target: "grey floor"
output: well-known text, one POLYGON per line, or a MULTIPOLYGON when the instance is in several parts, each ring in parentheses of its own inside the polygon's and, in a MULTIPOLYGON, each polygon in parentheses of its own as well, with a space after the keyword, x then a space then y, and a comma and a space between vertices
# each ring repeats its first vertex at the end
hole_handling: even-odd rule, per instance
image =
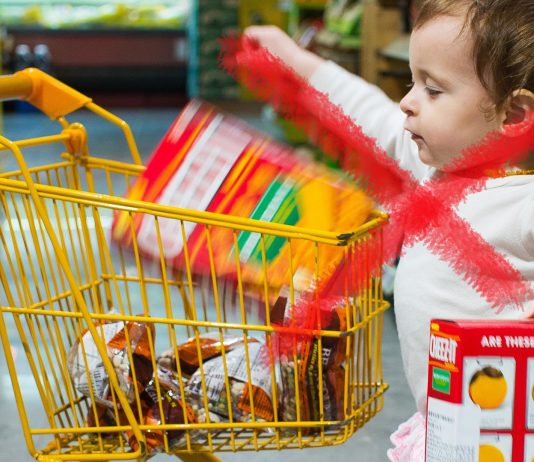
MULTIPOLYGON (((383 367, 385 381, 389 383, 390 387, 385 396, 383 410, 371 421, 346 443, 338 447, 301 450, 288 450, 280 452, 236 453, 225 453, 220 455, 224 462, 240 462, 250 460, 261 462, 273 460, 290 461, 322 462, 328 457, 349 461, 381 462, 387 460, 385 453, 389 445, 389 436, 394 429, 414 412, 414 405, 402 369, 398 342, 392 308, 385 316, 383 343, 383 367)), ((6 368, 4 355, 0 353, 0 462, 28 462, 34 459, 29 455, 23 438, 10 380, 6 368)), ((142 157, 146 159, 152 151, 178 113, 180 109, 152 109, 148 110, 114 110, 113 112, 130 124, 136 138, 142 157)), ((5 135, 15 139, 33 137, 56 132, 55 126, 43 116, 34 112, 5 112, 3 119, 3 130, 5 135)), ((88 129, 91 149, 103 156, 122 159, 127 155, 124 147, 115 145, 111 140, 116 136, 112 129, 95 122, 80 112, 79 119, 88 129)), ((278 129, 261 115, 259 108, 253 104, 238 108, 225 108, 238 114, 254 125, 268 131, 275 136, 279 136, 278 129)), ((0 153, 0 169, 11 169, 14 165, 11 159, 3 158, 0 153)), ((32 387, 30 375, 19 377, 22 386, 32 387)), ((29 399, 26 403, 27 412, 31 414, 36 402, 29 399)), ((169 458, 164 455, 159 455, 150 460, 161 462, 169 458)), ((14 345, 14 349, 21 349, 22 345, 14 345)))

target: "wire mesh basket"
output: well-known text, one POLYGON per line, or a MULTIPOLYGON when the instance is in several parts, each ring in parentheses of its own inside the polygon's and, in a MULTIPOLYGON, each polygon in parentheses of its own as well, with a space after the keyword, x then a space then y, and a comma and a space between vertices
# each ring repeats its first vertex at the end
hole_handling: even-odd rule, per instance
POLYGON ((387 387, 382 378, 381 345, 383 314, 389 305, 383 299, 381 284, 382 228, 387 217, 375 212, 362 227, 349 233, 332 233, 156 204, 121 197, 144 170, 129 126, 82 95, 40 71, 29 69, 0 79, 1 99, 19 98, 28 100, 60 125, 57 134, 14 141, 0 136, 0 148, 15 157, 19 168, 0 174, 0 283, 0 335, 29 453, 39 460, 143 460, 158 452, 173 453, 184 459, 211 460, 215 452, 315 447, 342 444, 382 408, 382 396, 387 387), (325 314, 325 301, 317 297, 317 283, 302 295, 297 286, 297 262, 289 250, 285 274, 278 274, 272 286, 265 261, 265 242, 275 236, 290 248, 305 246, 315 255, 315 282, 331 265, 332 255, 343 264, 341 292, 325 314), (133 156, 128 163, 91 155, 84 127, 65 118, 83 107, 121 129, 133 156), (243 231, 255 236, 262 252, 261 283, 252 284, 242 278, 238 249, 235 256, 236 274, 230 280, 217 272, 217 235, 236 241, 243 231), (134 232, 128 249, 114 242, 110 225, 118 213, 133 231, 136 215, 149 215, 159 243, 159 258, 146 259, 138 249, 134 232), (185 227, 192 223, 201 228, 211 270, 199 275, 189 261, 185 227), (179 226, 184 253, 182 268, 167 265, 160 231, 170 220, 179 226), (57 162, 29 168, 25 160, 27 149, 39 150, 45 146, 58 148, 57 162), (39 410, 27 412, 28 388, 20 385, 21 371, 29 371, 32 393, 39 396, 39 410), (294 323, 294 309, 306 306, 306 323, 294 323), (14 357, 12 345, 23 344, 25 354, 14 357))

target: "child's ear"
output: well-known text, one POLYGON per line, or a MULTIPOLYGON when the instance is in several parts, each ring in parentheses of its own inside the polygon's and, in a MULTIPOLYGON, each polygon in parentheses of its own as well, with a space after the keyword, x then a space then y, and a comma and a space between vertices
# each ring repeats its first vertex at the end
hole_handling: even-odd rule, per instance
POLYGON ((534 93, 526 89, 521 89, 513 92, 507 105, 505 112, 503 124, 503 129, 509 134, 513 136, 513 134, 520 135, 534 129, 534 93))

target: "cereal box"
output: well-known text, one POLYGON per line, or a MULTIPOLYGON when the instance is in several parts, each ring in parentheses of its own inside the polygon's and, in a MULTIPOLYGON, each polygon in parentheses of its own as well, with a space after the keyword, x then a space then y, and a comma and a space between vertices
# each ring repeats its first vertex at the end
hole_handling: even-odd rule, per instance
POLYGON ((461 321, 433 320, 431 324, 429 351, 426 456, 426 462, 462 461, 469 462, 533 462, 534 455, 534 321, 461 321))
MULTIPOLYGON (((294 149, 249 126, 241 120, 203 101, 193 100, 184 109, 155 150, 145 170, 128 192, 128 197, 170 206, 209 212, 325 231, 352 232, 365 222, 374 206, 370 198, 339 172, 306 158, 299 157, 294 149)), ((154 216, 139 213, 132 217, 133 227, 128 210, 115 215, 113 238, 129 246, 134 238, 141 254, 159 259, 161 242, 166 262, 173 267, 184 268, 185 257, 194 273, 210 274, 212 264, 217 270, 217 274, 229 278, 235 277, 237 255, 244 283, 262 283, 262 277, 269 275, 269 287, 277 288, 287 279, 289 254, 297 264, 293 269, 295 274, 312 275, 318 252, 303 240, 289 241, 273 234, 263 238, 259 233, 244 228, 236 235, 221 226, 211 226, 208 236, 207 227, 193 222, 161 217, 156 225, 154 216), (215 244, 213 252, 209 251, 208 239, 215 244), (266 263, 267 271, 263 271, 262 263, 266 263)), ((342 255, 336 247, 318 249, 320 259, 336 265, 342 255)), ((309 282, 309 276, 301 279, 309 282)))

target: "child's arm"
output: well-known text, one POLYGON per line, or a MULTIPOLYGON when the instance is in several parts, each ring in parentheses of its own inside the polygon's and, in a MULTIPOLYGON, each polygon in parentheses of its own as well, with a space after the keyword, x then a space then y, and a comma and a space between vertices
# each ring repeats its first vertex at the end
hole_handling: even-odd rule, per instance
POLYGON ((267 48, 272 54, 277 56, 319 91, 327 94, 332 102, 340 106, 348 116, 355 120, 362 128, 367 135, 376 139, 378 144, 392 157, 398 159, 402 167, 412 171, 416 177, 422 178, 429 169, 418 159, 417 148, 403 127, 405 117, 398 105, 388 97, 379 89, 361 78, 346 71, 339 66, 299 47, 286 33, 274 26, 251 26, 245 30, 245 35, 256 40, 260 46, 267 48))

